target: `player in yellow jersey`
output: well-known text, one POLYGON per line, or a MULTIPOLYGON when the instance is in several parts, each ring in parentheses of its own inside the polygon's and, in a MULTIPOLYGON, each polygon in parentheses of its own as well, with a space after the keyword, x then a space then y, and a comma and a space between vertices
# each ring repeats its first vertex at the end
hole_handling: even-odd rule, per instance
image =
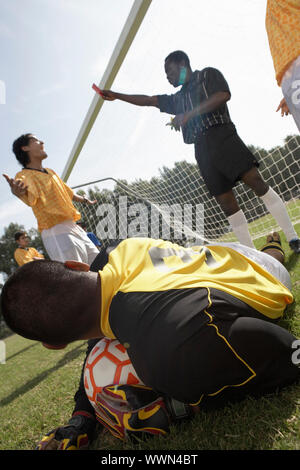
POLYGON ((10 328, 22 336, 58 347, 76 340, 102 337, 117 338, 125 347, 136 371, 144 384, 163 396, 169 396, 181 402, 195 405, 218 398, 225 399, 250 393, 257 394, 265 393, 298 380, 300 371, 294 352, 298 342, 294 336, 273 322, 282 316, 286 306, 293 301, 288 274, 283 266, 269 255, 238 244, 217 244, 200 247, 184 248, 170 242, 145 238, 134 238, 123 241, 109 253, 107 264, 97 273, 88 271, 90 267, 77 263, 38 262, 25 265, 9 278, 2 290, 2 310, 4 318, 10 328), (41 310, 42 299, 46 296, 45 290, 55 292, 41 310), (35 295, 28 294, 33 285, 35 295))
MULTIPOLYGON (((89 340, 84 363, 82 369, 79 386, 74 396, 75 405, 70 419, 66 425, 60 426, 53 429, 43 436, 37 445, 36 450, 59 450, 82 449, 88 447, 97 434, 97 430, 96 411, 91 404, 87 397, 84 384, 84 365, 87 357, 99 340, 98 338, 89 340)), ((169 397, 163 396, 163 402, 158 405, 156 401, 157 411, 151 415, 151 422, 147 421, 147 425, 151 424, 151 429, 157 433, 164 434, 169 431, 169 427, 170 423, 178 422, 192 418, 199 409, 197 406, 192 406, 175 401, 169 397)), ((275 232, 267 237, 267 242, 261 249, 282 263, 284 262, 284 253, 281 247, 281 243, 279 234, 275 232)), ((148 407, 152 397, 148 396, 146 401, 141 402, 141 389, 129 388, 125 390, 122 387, 123 399, 122 407, 125 407, 129 392, 135 408, 140 410, 148 407)), ((109 254, 120 242, 115 242, 107 247, 101 249, 99 254, 90 267, 90 271, 97 272, 103 269, 107 263, 109 254)), ((128 420, 128 414, 125 421, 119 414, 119 420, 122 426, 117 426, 119 436, 122 431, 125 437, 129 432, 129 427, 133 427, 131 420, 128 420)), ((135 429, 132 434, 141 436, 136 428, 137 426, 145 428, 145 422, 140 413, 138 413, 139 419, 135 421, 135 429)), ((102 420, 102 424, 112 432, 110 427, 102 420)), ((114 386, 114 390, 119 393, 118 386, 114 386)), ((96 409, 99 410, 99 401, 96 409)), ((278 263, 275 263, 278 269, 278 263)), ((145 433, 149 434, 149 430, 145 433)), ((287 276, 286 280, 289 281, 287 276)))
POLYGON ((87 236, 85 231, 75 223, 81 217, 73 202, 92 204, 96 202, 75 194, 71 188, 64 183, 61 179, 52 169, 43 167, 43 162, 47 157, 44 147, 44 142, 32 134, 24 134, 14 141, 13 150, 19 163, 23 166, 22 170, 16 174, 15 178, 11 178, 7 175, 3 175, 9 183, 12 193, 20 199, 27 205, 31 207, 37 220, 39 230, 45 247, 49 256, 53 260, 64 261, 70 259, 81 261, 90 264, 99 252, 95 246, 87 236))
POLYGON ((44 255, 39 252, 33 247, 28 247, 29 243, 29 238, 26 232, 19 231, 15 233, 15 240, 18 246, 14 253, 14 257, 18 265, 21 266, 26 263, 29 262, 40 259, 44 259, 44 255))
POLYGON ((271 54, 273 59, 277 83, 281 87, 284 97, 277 110, 281 110, 282 117, 291 113, 300 132, 300 4, 299 0, 268 0, 266 14, 266 26, 271 54))

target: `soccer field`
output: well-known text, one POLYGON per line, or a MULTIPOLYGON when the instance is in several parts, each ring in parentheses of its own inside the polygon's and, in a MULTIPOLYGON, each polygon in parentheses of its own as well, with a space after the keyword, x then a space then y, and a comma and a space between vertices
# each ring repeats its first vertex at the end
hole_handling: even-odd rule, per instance
MULTIPOLYGON (((43 434, 58 426, 67 423, 73 408, 73 397, 78 385, 81 368, 85 355, 86 345, 82 341, 71 344, 65 350, 51 351, 44 348, 38 343, 24 339, 17 335, 13 335, 5 339, 6 353, 6 364, 0 364, 1 383, 0 394, 0 412, 1 416, 0 437, 0 450, 32 450, 43 434)), ((185 450, 300 450, 300 384, 288 388, 277 394, 273 394, 256 400, 248 398, 239 403, 217 411, 201 412, 190 422, 172 428, 171 434, 165 438, 151 438, 146 442, 141 442, 135 447, 130 443, 123 443, 112 437, 107 433, 100 433, 98 438, 93 444, 93 449, 102 449, 185 450)), ((291 274, 295 301, 287 310, 280 324, 300 338, 300 257, 293 254, 288 248, 283 236, 283 247, 287 253, 286 266, 291 274)), ((255 243, 258 248, 264 241, 259 239, 255 243)), ((295 227, 300 235, 300 223, 295 227)))

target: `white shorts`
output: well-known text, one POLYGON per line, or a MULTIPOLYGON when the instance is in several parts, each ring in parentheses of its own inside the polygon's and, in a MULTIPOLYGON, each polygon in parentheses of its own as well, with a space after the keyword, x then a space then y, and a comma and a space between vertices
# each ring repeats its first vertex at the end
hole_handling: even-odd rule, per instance
POLYGON ((259 251, 253 248, 235 242, 229 243, 219 243, 211 244, 211 246, 218 245, 227 246, 242 254, 258 264, 264 269, 271 274, 290 290, 291 290, 292 286, 291 279, 289 274, 286 268, 279 261, 268 254, 264 252, 259 251))
POLYGON ((290 111, 300 132, 300 55, 291 65, 284 75, 281 84, 282 91, 290 111))
POLYGON ((54 226, 49 229, 42 230, 41 235, 46 250, 51 260, 59 261, 63 262, 67 260, 74 260, 83 262, 90 265, 97 255, 99 251, 89 238, 84 230, 74 222, 69 220, 54 226))

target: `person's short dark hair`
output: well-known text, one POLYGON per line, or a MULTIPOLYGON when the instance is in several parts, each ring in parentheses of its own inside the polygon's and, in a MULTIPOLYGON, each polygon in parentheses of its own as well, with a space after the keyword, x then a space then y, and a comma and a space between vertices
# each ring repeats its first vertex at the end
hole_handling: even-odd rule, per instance
POLYGON ((10 329, 16 333, 29 339, 55 345, 60 344, 66 344, 76 340, 86 333, 85 329, 86 323, 84 318, 86 307, 82 299, 82 290, 74 286, 74 278, 85 289, 85 279, 82 272, 69 269, 59 261, 37 260, 33 263, 27 263, 16 270, 4 284, 1 295, 1 307, 4 320, 10 329))
POLYGON ((178 50, 171 53, 165 58, 165 62, 169 61, 177 63, 184 62, 185 66, 186 66, 190 67, 190 63, 189 58, 186 53, 180 50, 178 50))
POLYGON ((26 231, 19 231, 15 233, 14 237, 15 241, 18 241, 19 239, 22 235, 26 235, 26 231))
POLYGON ((13 142, 12 150, 16 157, 19 163, 24 167, 29 163, 29 159, 28 152, 22 150, 22 147, 29 145, 29 141, 33 134, 29 133, 22 135, 13 142))

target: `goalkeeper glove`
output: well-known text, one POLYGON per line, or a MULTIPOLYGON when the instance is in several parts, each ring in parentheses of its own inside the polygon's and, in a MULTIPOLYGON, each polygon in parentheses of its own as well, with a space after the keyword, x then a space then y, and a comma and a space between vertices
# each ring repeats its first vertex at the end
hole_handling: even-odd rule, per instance
POLYGON ((94 438, 96 424, 97 424, 95 417, 85 412, 76 412, 65 426, 58 427, 46 434, 37 445, 36 450, 86 450, 94 438))

